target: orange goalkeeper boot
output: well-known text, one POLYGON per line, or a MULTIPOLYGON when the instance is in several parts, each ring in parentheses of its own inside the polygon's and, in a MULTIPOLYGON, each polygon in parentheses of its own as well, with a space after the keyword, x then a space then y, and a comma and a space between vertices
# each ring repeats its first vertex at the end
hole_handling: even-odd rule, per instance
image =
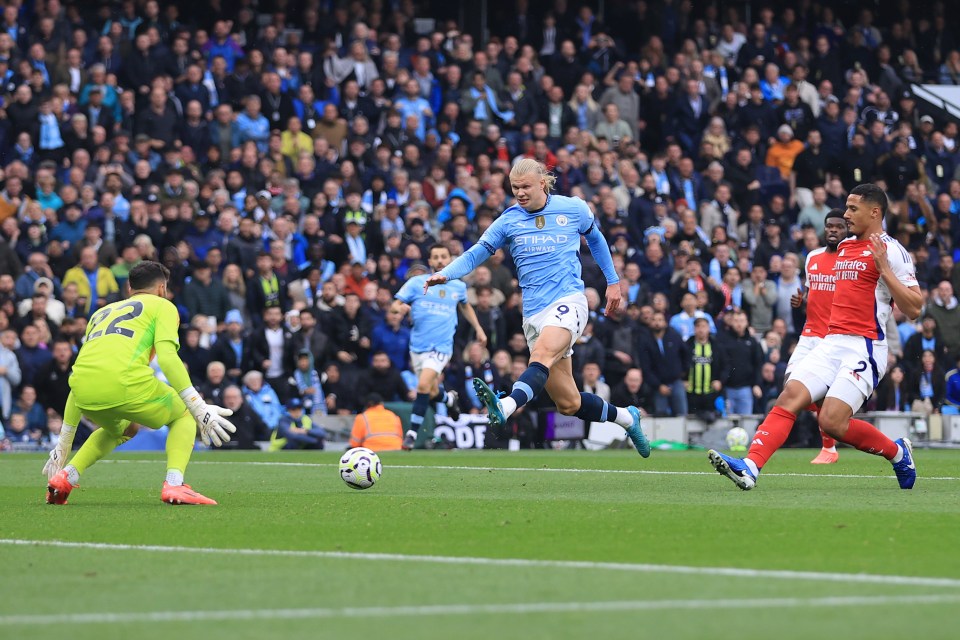
POLYGON ((217 505, 217 502, 193 490, 190 486, 185 484, 177 486, 164 482, 161 496, 161 500, 165 503, 175 505, 217 505))
POLYGON ((52 504, 63 505, 67 504, 68 498, 71 491, 79 485, 71 485, 66 470, 61 470, 48 482, 46 498, 46 504, 52 504))

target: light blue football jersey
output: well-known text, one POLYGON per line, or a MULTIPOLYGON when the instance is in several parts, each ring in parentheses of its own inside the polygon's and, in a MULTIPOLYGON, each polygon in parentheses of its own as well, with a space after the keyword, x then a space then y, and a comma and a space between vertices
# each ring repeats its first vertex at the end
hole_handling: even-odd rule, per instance
POLYGON ((415 353, 434 351, 452 355, 454 336, 458 323, 458 304, 467 301, 467 288, 465 283, 459 280, 452 280, 444 284, 430 287, 427 293, 423 293, 424 283, 429 276, 425 274, 412 277, 407 280, 394 297, 411 306, 411 317, 413 324, 410 343, 410 350, 415 353))
POLYGON ((502 246, 509 251, 515 265, 523 298, 523 316, 529 317, 548 307, 559 298, 585 291, 581 276, 582 268, 579 255, 581 245, 580 236, 589 232, 594 225, 594 216, 583 199, 554 195, 550 195, 544 208, 533 214, 515 204, 502 213, 482 235, 478 243, 492 253, 502 246))

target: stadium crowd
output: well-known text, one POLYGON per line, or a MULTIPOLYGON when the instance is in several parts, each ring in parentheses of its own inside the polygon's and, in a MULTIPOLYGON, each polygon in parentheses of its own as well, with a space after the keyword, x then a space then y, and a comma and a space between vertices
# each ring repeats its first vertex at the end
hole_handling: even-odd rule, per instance
MULTIPOLYGON (((158 259, 172 271, 170 292, 183 321, 180 355, 205 396, 238 412, 239 447, 275 433, 310 434, 299 415, 359 414, 374 391, 386 402, 412 400, 416 386, 408 361, 409 326, 388 308, 403 280, 425 269, 426 251, 438 241, 459 256, 512 201, 507 173, 517 157, 535 157, 557 176, 557 192, 586 199, 610 244, 628 307, 619 318, 602 315, 605 280, 586 249, 581 256, 592 318, 573 355, 578 383, 606 399, 659 415, 763 412, 780 391, 787 359, 805 318, 789 301, 802 286, 805 255, 822 244, 823 219, 858 182, 877 182, 891 197, 886 229, 909 249, 927 300, 922 321, 887 327, 892 365, 870 406, 877 410, 955 411, 960 402, 960 305, 960 144, 957 121, 922 111, 909 88, 914 81, 960 84, 960 48, 943 1, 918 9, 906 1, 838 16, 830 6, 804 2, 754 6, 751 15, 707 1, 611 3, 602 17, 591 3, 493 3, 492 35, 483 42, 452 20, 425 21, 415 2, 254 1, 185 3, 152 0, 97 3, 7 0, 0 16, 0 415, 7 442, 46 442, 58 432, 70 371, 91 313, 124 295, 126 273, 142 259, 158 259)), ((499 251, 469 279, 469 298, 490 341, 484 349, 462 321, 445 386, 459 391, 462 411, 480 412, 471 377, 507 389, 528 364, 518 292, 510 259, 499 251)), ((530 415, 519 412, 507 427, 515 434, 531 431, 530 415)))

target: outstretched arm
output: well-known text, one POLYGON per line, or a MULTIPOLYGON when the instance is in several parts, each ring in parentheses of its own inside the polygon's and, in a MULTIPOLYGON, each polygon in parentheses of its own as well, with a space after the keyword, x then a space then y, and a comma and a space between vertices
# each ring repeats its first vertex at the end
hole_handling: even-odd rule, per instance
POLYGON ((604 237, 598 227, 594 225, 584 235, 586 239, 592 255, 601 269, 606 279, 608 286, 618 284, 620 280, 614 266, 611 253, 604 237))
POLYGON ((479 242, 460 256, 439 272, 433 274, 424 282, 424 294, 430 286, 444 283, 449 280, 462 278, 471 272, 478 266, 487 260, 495 251, 491 251, 489 246, 479 242))
POLYGON ((164 375, 167 379, 171 387, 179 393, 192 386, 191 380, 184 364, 178 355, 176 347, 174 343, 169 341, 162 341, 155 344, 157 361, 164 375))
POLYGON ((440 272, 448 277, 448 279, 458 279, 468 274, 485 261, 494 253, 489 246, 484 245, 484 243, 477 243, 440 272))
POLYGON ((50 451, 49 458, 43 468, 43 472, 47 477, 49 481, 63 469, 69 457, 72 447, 76 430, 81 418, 81 413, 75 401, 72 391, 68 394, 61 429, 57 445, 50 451))
POLYGON ((592 255, 603 272, 608 286, 605 297, 607 302, 605 313, 609 316, 620 309, 622 301, 622 294, 619 284, 619 277, 614 266, 610 250, 602 233, 596 225, 592 225, 584 235, 586 239, 592 255))
POLYGON ((427 279, 424 285, 424 294, 430 286, 444 283, 452 279, 459 279, 470 273, 478 266, 484 262, 502 246, 507 237, 505 217, 501 216, 490 225, 480 238, 477 243, 439 272, 432 275, 427 279))

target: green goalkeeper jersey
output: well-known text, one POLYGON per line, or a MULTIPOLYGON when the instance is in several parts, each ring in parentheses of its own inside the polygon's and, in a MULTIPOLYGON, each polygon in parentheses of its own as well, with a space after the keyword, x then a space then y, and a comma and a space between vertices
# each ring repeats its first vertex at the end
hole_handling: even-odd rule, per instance
POLYGON ((157 380, 150 363, 155 345, 168 340, 179 350, 179 315, 175 306, 164 298, 147 294, 139 294, 128 299, 107 305, 93 314, 88 325, 83 345, 76 360, 69 382, 78 404, 81 408, 104 409, 143 399, 156 391, 157 380))

